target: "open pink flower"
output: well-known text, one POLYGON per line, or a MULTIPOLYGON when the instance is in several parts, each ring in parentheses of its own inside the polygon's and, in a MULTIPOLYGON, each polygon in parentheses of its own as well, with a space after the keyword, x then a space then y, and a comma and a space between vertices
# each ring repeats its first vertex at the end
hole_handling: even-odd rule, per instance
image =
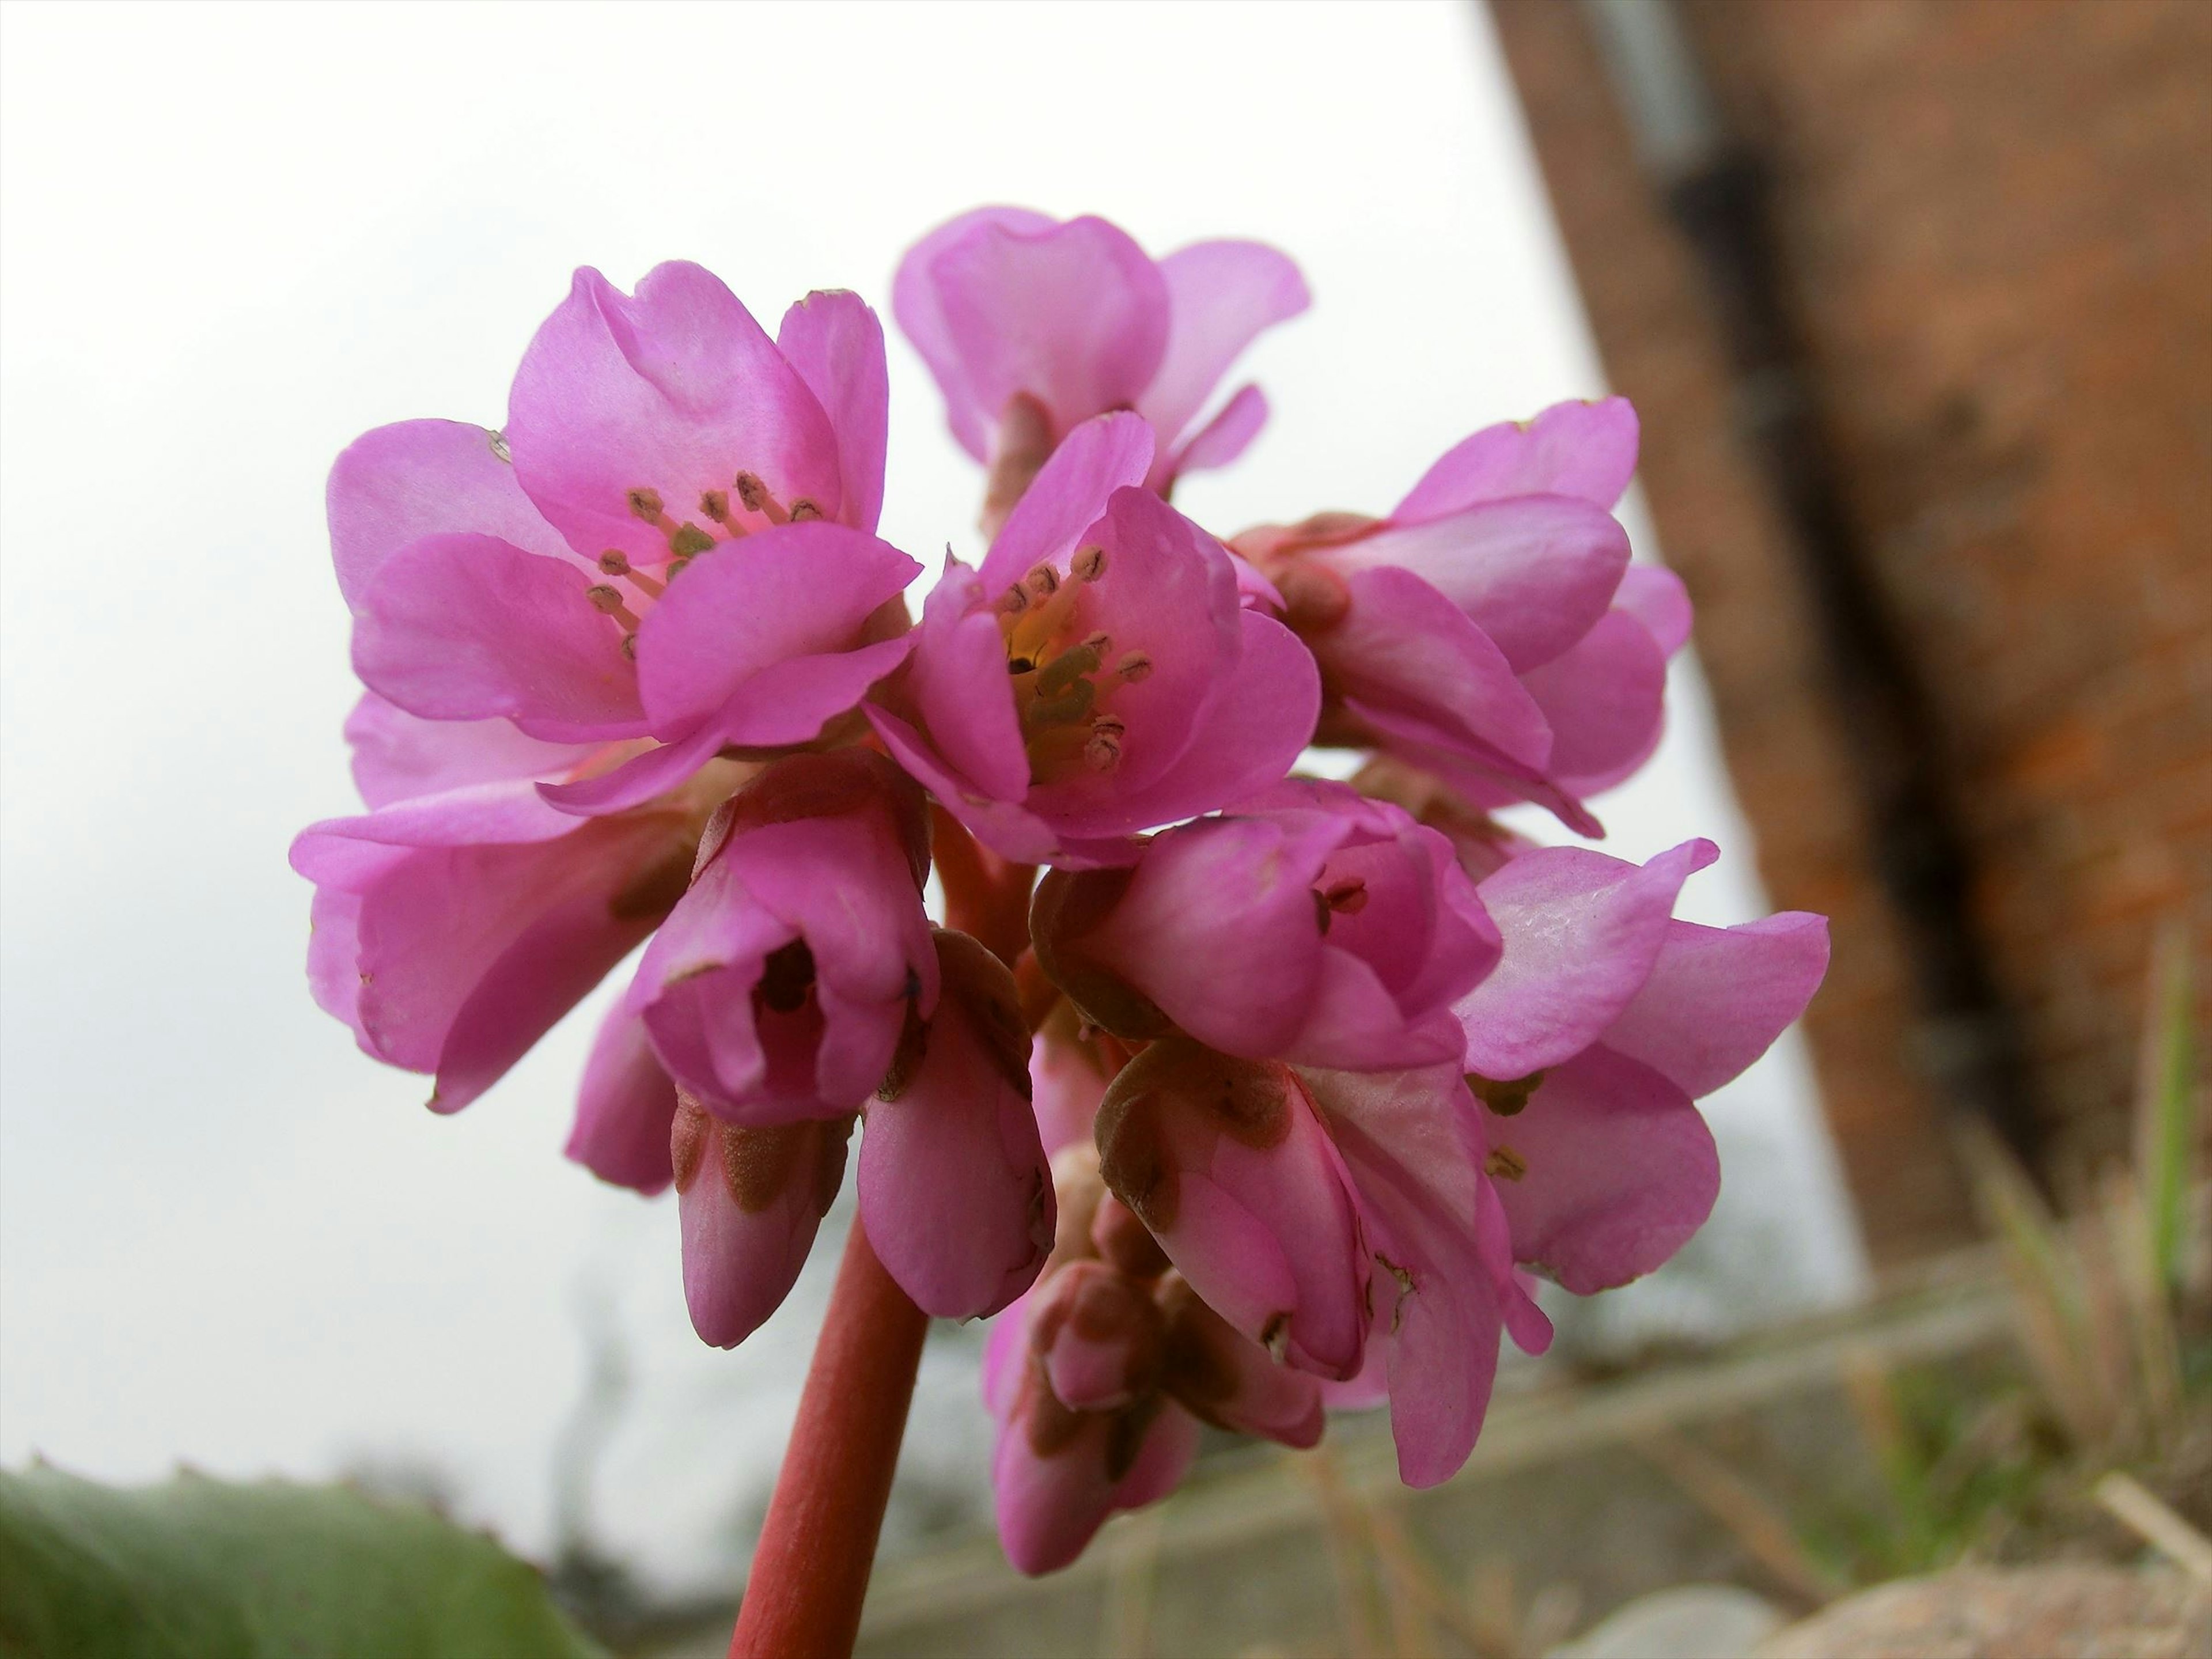
POLYGON ((811 741, 906 654, 899 594, 920 567, 872 535, 881 501, 886 389, 879 325, 851 294, 817 294, 792 307, 774 342, 720 281, 695 264, 659 265, 626 296, 588 268, 532 343, 516 374, 504 434, 445 421, 413 421, 370 432, 340 456, 328 486, 333 550, 341 587, 355 614, 354 661, 365 683, 398 708, 429 720, 506 720, 526 735, 558 744, 658 740, 605 774, 547 787, 548 797, 572 812, 617 811, 661 795, 726 747, 769 749, 811 741))
POLYGON ((1039 963, 1097 1025, 1127 1037, 1154 1037, 1176 1026, 1226 1054, 1352 1069, 1395 1069, 1455 1059, 1462 1042, 1449 1007, 1498 960, 1498 934, 1446 839, 1395 807, 1334 783, 1292 779, 1208 817, 1166 831, 1147 844, 1133 869, 1049 872, 1039 887, 1031 915, 1039 963))
POLYGON ((316 884, 308 976, 318 1003, 351 1028, 366 1053, 403 1068, 436 1074, 434 1109, 455 1111, 483 1092, 650 932, 681 896, 703 823, 741 769, 726 761, 632 810, 587 823, 554 809, 538 788, 615 764, 630 745, 559 744, 525 736, 507 720, 434 722, 410 716, 370 693, 348 721, 356 776, 371 812, 313 824, 293 842, 293 866, 316 884))
POLYGON ((1112 1511, 1140 1507, 1166 1496, 1181 1481, 1196 1452, 1200 1422, 1304 1448, 1317 1443, 1323 1427, 1321 1385, 1312 1377, 1275 1364, 1264 1350, 1237 1333, 1193 1292, 1127 1210, 1100 1188, 1096 1154, 1073 1148, 1054 1162, 1060 1194, 1059 1243, 1038 1285, 994 1322, 983 1358, 984 1396, 1000 1426, 992 1468, 1000 1533, 1010 1562, 1025 1574, 1048 1572, 1072 1563, 1112 1511))
POLYGON ((1310 655, 1282 624, 1241 607, 1231 558, 1216 540, 1139 485, 1153 453, 1151 432, 1141 418, 1123 413, 1085 422, 1054 453, 974 572, 952 559, 926 602, 908 675, 868 715, 890 752, 981 841, 1012 860, 1076 864, 1127 861, 1128 833, 1198 813, 1279 781, 1312 732, 1320 690, 1310 655))
POLYGON ((1610 513, 1634 469, 1638 431, 1632 410, 1620 399, 1556 405, 1529 422, 1495 426, 1471 436, 1437 461, 1385 520, 1328 512, 1297 525, 1249 531, 1233 543, 1280 591, 1288 618, 1320 660, 1327 693, 1323 740, 1383 749, 1438 772, 1479 805, 1538 800, 1582 834, 1602 833, 1579 799, 1621 780, 1645 760, 1659 738, 1667 657, 1686 638, 1690 613, 1678 580, 1655 567, 1630 568, 1627 538, 1610 513))
POLYGON ((1516 855, 1480 884, 1505 942, 1498 969, 1456 1006, 1466 1036, 1465 1065, 1479 1096, 1485 1158, 1510 1223, 1513 1255, 1582 1294, 1621 1284, 1661 1266, 1704 1222, 1718 1192, 1719 1168, 1711 1134, 1692 1102, 1742 1072, 1802 1011, 1824 975, 1828 947, 1825 919, 1792 912, 1720 930, 1675 921, 1671 913, 1684 879, 1717 855, 1710 842, 1693 840, 1640 866, 1578 848, 1540 848, 1516 855))
POLYGON ((1296 265, 1276 250, 1252 241, 1216 240, 1191 245, 1156 262, 1119 228, 1094 216, 1060 222, 1025 209, 986 208, 961 216, 922 239, 903 258, 894 284, 893 313, 939 383, 953 434, 981 462, 995 459, 1011 403, 1024 400, 1017 422, 1042 417, 1046 450, 1096 415, 1132 409, 1152 424, 1158 443, 1144 482, 1164 495, 1181 472, 1225 465, 1241 453, 1267 419, 1267 402, 1256 386, 1245 385, 1202 426, 1193 426, 1228 368, 1260 332, 1304 311, 1310 301, 1296 265))

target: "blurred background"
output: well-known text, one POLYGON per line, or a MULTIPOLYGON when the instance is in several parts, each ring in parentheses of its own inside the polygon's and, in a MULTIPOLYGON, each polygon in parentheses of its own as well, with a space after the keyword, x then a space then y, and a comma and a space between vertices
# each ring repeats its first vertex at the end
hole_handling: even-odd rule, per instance
MULTIPOLYGON (((1645 428, 1633 540, 1682 574, 1699 611, 1660 757, 1597 806, 1622 857, 1711 834, 1724 860, 1691 885, 1684 914, 1723 924, 1780 908, 1832 915, 1835 965, 1804 1030, 1711 1102, 1727 1180, 1713 1224, 1666 1273, 1558 1316, 1560 1352, 1510 1374, 1474 1464, 1433 1495, 1395 1496, 1380 1425, 1347 1421, 1314 1459, 1223 1445, 1185 1498, 1111 1528, 1075 1571, 1024 1588, 991 1545, 974 1329, 933 1336, 863 1644, 886 1652, 1545 1652, 1652 1590, 1725 1583, 1686 1617, 1780 1620, 1894 1574, 2014 1558, 2130 1562, 2148 1547, 2097 1483, 2118 1468, 2184 1529, 2209 1522, 2198 1252, 2188 1216, 2206 948, 2212 944, 2212 9, 2194 0, 1445 0, 1384 4, 76 6, 18 3, 0 12, 0 1459, 138 1482, 174 1468, 351 1480, 433 1503, 546 1565, 569 1605, 624 1649, 715 1652, 802 1377, 836 1242, 774 1322, 732 1355, 702 1348, 684 1315, 672 1207, 601 1186, 557 1155, 595 1000, 470 1112, 433 1120, 421 1081, 368 1062, 305 993, 307 890, 283 859, 298 827, 353 807, 338 726, 356 693, 320 508, 330 458, 367 427, 424 414, 498 423, 514 362, 580 263, 626 286, 663 258, 708 264, 768 321, 811 287, 854 287, 881 308, 906 244, 978 202, 1106 214, 1158 252, 1210 234, 1262 238, 1302 263, 1316 305, 1249 359, 1277 413, 1249 458, 1177 495, 1212 528, 1386 505, 1466 432, 1568 397, 1626 393, 1645 428)), ((896 337, 886 538, 921 556, 975 551, 976 471, 951 441, 921 365, 896 337)))

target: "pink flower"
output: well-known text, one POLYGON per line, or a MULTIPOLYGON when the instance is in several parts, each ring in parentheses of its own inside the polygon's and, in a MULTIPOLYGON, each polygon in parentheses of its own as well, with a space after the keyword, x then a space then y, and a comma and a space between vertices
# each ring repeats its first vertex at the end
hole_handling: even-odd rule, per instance
POLYGON ((1041 965, 1097 1025, 1127 1037, 1153 1037, 1175 1026, 1225 1054, 1355 1069, 1397 1069, 1455 1059, 1463 1041, 1449 1007, 1497 962, 1498 937, 1447 840, 1391 805, 1365 799, 1342 785, 1292 779, 1212 817, 1166 831, 1148 843, 1133 869, 1048 872, 1033 903, 1032 930, 1041 965))
MULTIPOLYGON (((616 764, 631 745, 560 744, 527 737, 506 720, 434 722, 415 718, 370 693, 348 721, 357 780, 372 811, 311 825, 293 842, 292 865, 316 884, 308 975, 318 1003, 351 1028, 364 1052, 402 1068, 436 1074, 434 1109, 456 1111, 482 1093, 652 930, 682 894, 699 835, 716 798, 733 784, 740 769, 725 761, 645 805, 597 821, 581 821, 548 805, 538 787, 616 764)), ((622 1155, 609 1177, 641 1185, 653 1171, 622 1155)))
POLYGON ((1720 1170, 1710 1133, 1692 1102, 1742 1072, 1803 1010, 1824 975, 1828 949, 1825 919, 1793 912, 1722 930, 1673 920, 1674 902, 1685 878, 1717 856, 1711 842, 1692 841, 1640 867, 1584 848, 1539 848, 1514 857, 1480 885, 1505 941, 1499 968, 1456 1006, 1466 1036, 1465 1066, 1480 1099, 1484 1155, 1510 1222, 1513 1255, 1580 1294, 1622 1284, 1661 1265, 1704 1223, 1717 1193, 1720 1170))
POLYGON ((993 1324, 983 1361, 984 1395, 1000 1425, 993 1467, 1000 1536, 1009 1559, 1023 1573, 1045 1573, 1072 1563, 1111 1512, 1157 1502, 1177 1485, 1194 1456, 1200 1422, 1304 1447, 1316 1443, 1323 1427, 1320 1384, 1279 1364, 1216 1316, 1169 1265, 1130 1212, 1101 1190, 1095 1153, 1073 1148, 1054 1163, 1060 1199, 1058 1245, 1043 1279, 993 1324))
POLYGON ((1145 422, 1126 413, 1085 422, 1063 443, 1021 501, 976 572, 952 560, 926 603, 908 673, 868 715, 890 751, 981 840, 1011 860, 1078 865, 1127 860, 1129 832, 1195 814, 1279 781, 1311 734, 1320 692, 1311 658, 1286 628, 1239 605, 1237 574, 1224 548, 1140 484, 1153 450, 1145 422))
POLYGON ((1556 405, 1531 422, 1487 428, 1447 453, 1383 520, 1335 513, 1244 533, 1233 544, 1277 586, 1289 620, 1316 653, 1324 676, 1323 741, 1386 749, 1440 774, 1480 805, 1535 799, 1582 834, 1602 833, 1579 799, 1621 780, 1642 763, 1659 739, 1667 658, 1687 635, 1690 611, 1678 580, 1662 569, 1630 567, 1627 538, 1610 512, 1634 469, 1638 431, 1632 410, 1620 399, 1556 405))
POLYGON ((1047 452, 1091 416, 1127 408, 1146 418, 1157 435, 1157 457, 1148 459, 1146 487, 1164 495, 1182 471, 1223 465, 1237 459, 1267 419, 1265 397, 1248 384, 1195 431, 1196 418, 1232 362, 1262 330, 1302 313, 1310 301, 1296 265, 1276 250, 1249 241, 1198 242, 1155 262, 1124 233, 1103 219, 1087 216, 1060 223, 1031 210, 994 207, 964 214, 923 238, 902 259, 894 286, 893 313, 939 383, 953 434, 978 461, 996 460, 1011 438, 1047 452))
POLYGON ((437 721, 507 720, 526 735, 559 744, 654 738, 659 744, 592 778, 547 786, 547 797, 571 812, 615 811, 662 795, 726 748, 770 749, 811 741, 906 655, 901 592, 920 567, 872 535, 880 503, 886 392, 880 328, 852 295, 819 293, 790 309, 775 343, 720 282, 696 265, 659 265, 627 297, 590 269, 578 271, 570 296, 537 333, 516 374, 504 434, 456 422, 417 420, 372 431, 340 456, 328 486, 334 557, 355 623, 354 664, 370 688, 407 713, 437 721))

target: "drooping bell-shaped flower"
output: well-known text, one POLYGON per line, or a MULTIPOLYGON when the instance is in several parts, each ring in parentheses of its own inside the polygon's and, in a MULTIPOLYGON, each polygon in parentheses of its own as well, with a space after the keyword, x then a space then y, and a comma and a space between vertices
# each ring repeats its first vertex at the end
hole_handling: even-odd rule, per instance
POLYGON ((1129 833, 1201 812, 1279 781, 1312 733, 1320 690, 1310 655, 1285 627, 1241 606, 1235 567, 1220 544, 1140 485, 1152 456, 1152 434, 1140 418, 1123 413, 1086 422, 1054 453, 975 572, 951 560, 925 605, 909 668, 867 712, 890 752, 983 843, 1017 862, 1127 862, 1129 833))
POLYGON ((1581 848, 1538 848, 1514 857, 1480 885, 1505 941, 1498 969, 1457 1005, 1486 1158, 1510 1224, 1513 1255, 1580 1294, 1618 1285, 1661 1266, 1703 1224, 1717 1194, 1720 1169, 1710 1132, 1693 1103, 1746 1069, 1803 1010, 1824 975, 1829 950, 1825 918, 1790 912, 1723 930, 1679 921, 1671 914, 1683 881, 1717 856, 1711 843, 1693 840, 1639 866, 1581 848))
POLYGON ((1152 424, 1158 443, 1144 482, 1164 495, 1182 471, 1225 465, 1242 453, 1267 419, 1267 402, 1256 386, 1247 384, 1201 425, 1197 419, 1231 365, 1260 332, 1304 311, 1310 301, 1295 264, 1275 249, 1252 241, 1214 240, 1194 244, 1155 261, 1121 229, 1096 216, 1057 222, 1036 211, 989 207, 964 214, 924 237, 902 259, 894 285, 893 313, 939 382, 953 434, 975 459, 1033 473, 1052 448, 1092 416, 1132 409, 1152 424))
POLYGON ((1689 610, 1678 580, 1656 567, 1630 568, 1628 538, 1611 513, 1635 467, 1638 425, 1628 404, 1619 398, 1556 405, 1530 422, 1486 428, 1443 456, 1385 519, 1328 512, 1292 526, 1261 527, 1231 544, 1275 585, 1287 619, 1316 653, 1324 676, 1323 741, 1382 748, 1440 774, 1481 806, 1527 799, 1547 805, 1581 834, 1601 833, 1580 798, 1619 781, 1647 759, 1660 734, 1666 660, 1688 635, 1689 610))
POLYGON ((1462 1042, 1449 1005, 1479 981, 1498 958, 1498 935, 1447 840, 1395 806, 1334 783, 1292 779, 1224 811, 1155 836, 1132 869, 1048 872, 1032 904, 1032 931, 1041 965, 1098 1026, 1131 1038, 1158 1036, 1172 1026, 1226 1054, 1352 1069, 1391 1069, 1454 1059, 1462 1042))
POLYGON ((936 1006, 939 970, 921 894, 927 869, 928 821, 921 791, 878 753, 851 748, 777 761, 717 811, 704 836, 696 874, 646 952, 628 995, 669 1073, 704 1108, 730 1123, 759 1125, 851 1116, 889 1073, 909 1019, 927 1018, 936 1006))

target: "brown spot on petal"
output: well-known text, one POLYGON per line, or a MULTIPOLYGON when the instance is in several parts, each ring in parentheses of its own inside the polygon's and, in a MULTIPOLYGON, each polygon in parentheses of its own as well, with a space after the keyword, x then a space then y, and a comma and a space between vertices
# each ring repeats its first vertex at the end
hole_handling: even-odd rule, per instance
POLYGON ((1127 890, 1134 872, 1118 869, 1085 872, 1048 871, 1038 884, 1032 898, 1030 920, 1032 944, 1039 965, 1091 1023, 1122 1038, 1162 1037, 1173 1030, 1172 1021, 1146 995, 1084 950, 1083 941, 1103 924, 1127 890))
POLYGON ((1117 1483, 1133 1469, 1143 1449, 1147 1432, 1162 1404, 1158 1397, 1153 1395, 1114 1414, 1109 1425, 1105 1451, 1105 1468, 1109 1480, 1117 1483))
POLYGON ((698 1172, 712 1126, 704 1110, 679 1091, 679 1103, 672 1127, 671 1148, 675 1186, 679 1194, 688 1192, 698 1172))
POLYGON ((805 1122, 755 1127, 722 1126, 723 1175, 732 1200, 747 1213, 759 1213, 769 1208, 786 1189, 816 1132, 816 1125, 805 1122))
POLYGON ((1091 1238, 1100 1256, 1132 1277, 1140 1279, 1155 1279, 1169 1267, 1169 1258, 1134 1211, 1120 1200, 1109 1194, 1101 1200, 1091 1227, 1091 1238))
POLYGON ((1047 1459, 1069 1448, 1081 1436, 1086 1417, 1063 1405, 1051 1391, 1040 1359, 1032 1355, 1024 1382, 1024 1396, 1018 1408, 1024 1421, 1025 1436, 1033 1455, 1047 1459))

